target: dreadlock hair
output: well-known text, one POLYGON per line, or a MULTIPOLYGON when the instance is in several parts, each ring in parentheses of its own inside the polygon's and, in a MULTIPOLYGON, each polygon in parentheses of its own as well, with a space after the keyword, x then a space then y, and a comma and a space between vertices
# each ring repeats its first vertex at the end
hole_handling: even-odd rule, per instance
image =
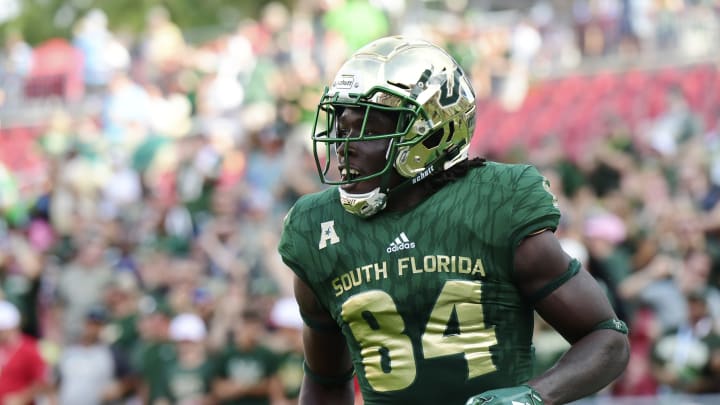
POLYGON ((447 170, 442 171, 426 179, 426 181, 420 183, 426 188, 428 192, 433 193, 439 190, 444 186, 465 176, 471 168, 484 166, 486 162, 485 158, 476 157, 472 159, 467 159, 455 165, 447 170))

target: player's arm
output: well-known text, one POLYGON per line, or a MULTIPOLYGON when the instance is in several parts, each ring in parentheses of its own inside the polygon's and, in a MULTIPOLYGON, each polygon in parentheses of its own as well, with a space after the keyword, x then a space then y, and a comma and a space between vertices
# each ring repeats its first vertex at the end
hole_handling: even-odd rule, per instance
POLYGON ((617 378, 626 367, 629 355, 629 345, 626 334, 605 294, 591 275, 564 252, 554 234, 547 230, 528 237, 522 241, 515 253, 515 272, 518 285, 524 295, 535 302, 535 310, 572 345, 563 357, 550 370, 528 382, 540 395, 546 404, 562 404, 595 393, 617 378))
POLYGON ((353 368, 344 337, 336 323, 318 301, 310 288, 299 278, 295 276, 294 285, 295 296, 306 324, 303 329, 303 338, 305 357, 305 374, 301 388, 299 405, 350 404, 354 403, 354 393, 352 381, 353 373, 353 368))

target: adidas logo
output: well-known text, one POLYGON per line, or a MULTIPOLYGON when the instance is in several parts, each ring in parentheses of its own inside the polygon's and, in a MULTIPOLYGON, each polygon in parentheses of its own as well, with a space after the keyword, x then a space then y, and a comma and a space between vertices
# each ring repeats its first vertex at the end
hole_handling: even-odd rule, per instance
POLYGON ((415 242, 411 242, 405 233, 401 232, 399 236, 395 238, 395 240, 390 243, 386 250, 387 253, 391 253, 396 252, 402 250, 415 248, 415 242))

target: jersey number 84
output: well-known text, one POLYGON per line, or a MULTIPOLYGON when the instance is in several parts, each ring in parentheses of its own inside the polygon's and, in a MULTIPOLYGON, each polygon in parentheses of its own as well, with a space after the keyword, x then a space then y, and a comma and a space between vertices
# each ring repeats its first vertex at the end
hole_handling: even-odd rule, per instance
MULTIPOLYGON (((396 304, 389 294, 380 290, 371 290, 351 296, 342 306, 342 317, 349 327, 355 339, 359 344, 365 376, 372 389, 379 392, 392 391, 407 388, 414 381, 416 373, 416 362, 410 337, 403 333, 405 326, 404 320, 397 310, 396 304)), ((433 308, 421 340, 422 355, 427 359, 462 353, 468 365, 468 379, 486 374, 496 370, 489 348, 497 344, 494 328, 485 326, 481 300, 481 283, 477 281, 451 280, 445 283, 433 308), (446 334, 453 315, 453 309, 457 318, 456 333, 446 334)))

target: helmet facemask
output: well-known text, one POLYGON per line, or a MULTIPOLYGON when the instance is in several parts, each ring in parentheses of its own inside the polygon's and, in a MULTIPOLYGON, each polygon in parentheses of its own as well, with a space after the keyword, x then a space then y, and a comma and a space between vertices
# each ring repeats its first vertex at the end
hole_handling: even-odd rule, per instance
POLYGON ((359 94, 356 102, 338 101, 337 96, 331 97, 327 95, 327 90, 318 107, 313 138, 313 150, 318 171, 322 182, 331 185, 341 185, 360 182, 383 176, 391 172, 399 150, 403 148, 407 149, 415 144, 417 140, 407 141, 403 139, 411 129, 421 110, 420 106, 410 100, 407 107, 393 107, 368 101, 380 98, 388 99, 393 95, 386 93, 381 89, 374 89, 371 95, 363 96, 359 94), (368 173, 360 177, 352 176, 347 144, 354 142, 376 141, 378 140, 389 140, 386 156, 386 163, 383 168, 373 173, 368 173), (355 108, 361 110, 364 116, 362 127, 358 136, 349 137, 339 132, 337 121, 344 108, 355 108), (379 112, 389 113, 396 117, 396 127, 394 132, 384 133, 373 133, 367 130, 367 122, 372 115, 379 112), (340 144, 346 144, 341 153, 338 152, 340 144))

